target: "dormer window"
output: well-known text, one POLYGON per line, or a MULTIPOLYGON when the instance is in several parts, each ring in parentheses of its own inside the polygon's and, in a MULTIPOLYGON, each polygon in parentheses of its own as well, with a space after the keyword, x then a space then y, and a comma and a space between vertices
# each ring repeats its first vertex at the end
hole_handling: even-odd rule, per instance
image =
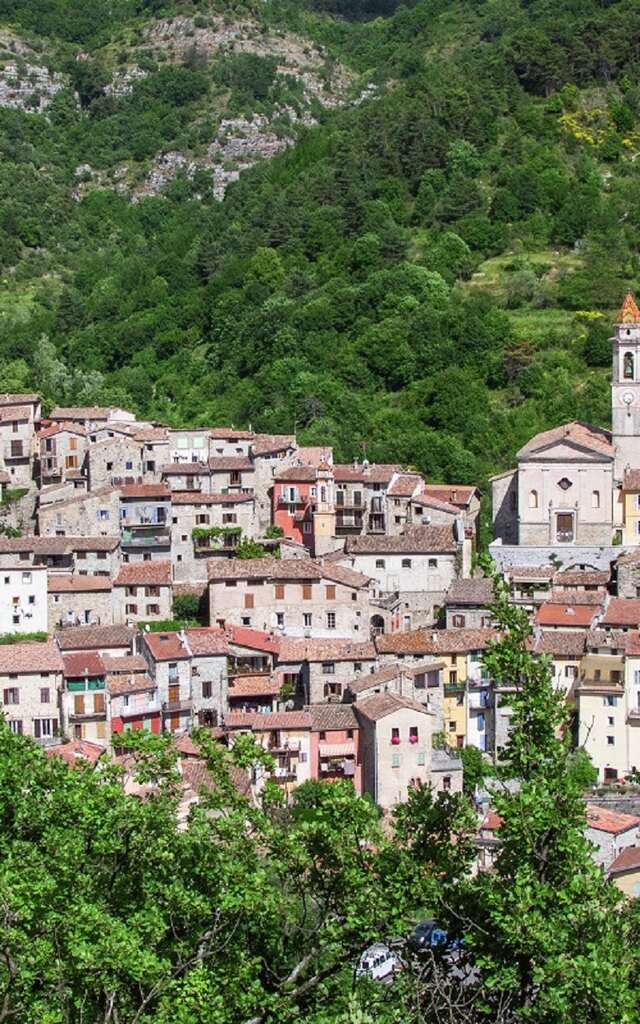
POLYGON ((623 375, 624 379, 634 380, 634 358, 633 353, 627 352, 624 354, 623 365, 623 375))

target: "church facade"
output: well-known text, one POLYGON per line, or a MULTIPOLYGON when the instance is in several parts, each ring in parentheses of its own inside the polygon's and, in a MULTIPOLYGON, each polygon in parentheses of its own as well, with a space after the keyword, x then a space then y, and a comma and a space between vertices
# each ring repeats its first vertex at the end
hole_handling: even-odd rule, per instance
POLYGON ((626 297, 618 316, 613 335, 612 427, 610 431, 581 422, 573 422, 536 435, 517 453, 517 467, 492 479, 494 543, 490 546, 493 555, 500 564, 540 564, 554 557, 566 564, 587 564, 603 566, 620 554, 620 547, 640 546, 640 310, 630 292, 626 297))

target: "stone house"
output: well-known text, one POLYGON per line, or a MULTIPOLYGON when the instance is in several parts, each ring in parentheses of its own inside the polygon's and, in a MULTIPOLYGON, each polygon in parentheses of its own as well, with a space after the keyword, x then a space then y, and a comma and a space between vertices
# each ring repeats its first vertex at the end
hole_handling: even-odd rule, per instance
MULTIPOLYGON (((436 781, 431 773, 433 720, 433 714, 423 705, 388 692, 370 697, 353 705, 360 728, 360 740, 363 765, 363 790, 382 808, 387 809, 407 799, 409 788, 418 785, 427 785, 436 781)), ((438 774, 439 790, 458 792, 462 787, 461 762, 451 759, 451 771, 445 775, 438 774)))
POLYGON ((106 487, 95 491, 81 494, 39 507, 37 512, 39 533, 43 536, 82 536, 86 537, 105 536, 120 537, 119 508, 119 492, 116 488, 106 487))
POLYGON ((208 455, 209 459, 233 457, 246 457, 250 456, 255 439, 255 433, 251 430, 237 430, 233 428, 217 427, 209 430, 209 446, 208 455))
POLYGON ((572 699, 574 695, 574 687, 578 678, 581 661, 586 651, 587 631, 577 630, 552 630, 541 632, 534 638, 533 649, 536 654, 547 656, 552 659, 552 675, 554 686, 557 690, 566 693, 568 699, 572 699))
POLYGON ((218 630, 209 628, 191 628, 186 631, 186 644, 191 656, 191 695, 194 719, 202 726, 218 726, 228 706, 228 691, 229 687, 228 662, 229 646, 227 636, 218 630))
POLYGON ((47 570, 42 567, 29 566, 18 568, 0 568, 0 634, 20 634, 40 632, 48 632, 47 570))
POLYGON ((172 611, 172 567, 170 561, 153 560, 132 562, 122 565, 114 583, 114 601, 120 621, 141 622, 154 620, 161 621, 170 619, 172 611))
POLYGON ((624 850, 640 846, 640 821, 639 817, 589 803, 586 807, 586 817, 587 821, 586 834, 587 839, 595 845, 596 849, 593 854, 594 860, 606 870, 624 850))
POLYGON ((62 655, 63 667, 62 712, 63 730, 66 735, 75 740, 85 740, 106 745, 110 737, 110 723, 109 706, 106 696, 106 669, 101 656, 95 651, 70 653, 62 655))
POLYGON ((228 641, 229 649, 229 673, 234 675, 240 672, 271 672, 276 664, 280 648, 281 639, 279 635, 242 626, 226 625, 224 631, 228 641))
POLYGON ((435 622, 446 593, 455 578, 467 575, 470 552, 469 542, 448 527, 411 527, 401 536, 372 535, 350 538, 346 540, 344 562, 360 573, 373 578, 377 585, 377 597, 397 593, 403 603, 392 624, 392 630, 407 630, 435 622))
POLYGON ((88 575, 55 573, 48 576, 48 609, 50 628, 62 628, 81 625, 110 625, 122 620, 119 608, 113 599, 113 583, 110 577, 88 575))
POLYGON ((228 700, 229 711, 256 712, 266 713, 280 710, 278 698, 283 686, 283 676, 278 673, 265 672, 261 673, 240 673, 230 676, 227 696, 228 700))
POLYGON ((251 459, 245 456, 224 457, 210 458, 208 464, 209 472, 207 489, 214 493, 223 493, 229 491, 233 491, 237 493, 252 493, 254 489, 255 470, 251 459))
POLYGON ((7 410, 26 407, 31 422, 35 424, 39 422, 41 418, 41 401, 39 395, 35 394, 6 394, 0 394, 0 409, 7 410))
POLYGON ((387 503, 386 531, 388 536, 400 536, 407 526, 412 524, 412 501, 424 489, 424 480, 418 473, 401 472, 395 474, 387 490, 387 503))
POLYGON ((50 573, 62 572, 67 573, 77 571, 81 574, 113 575, 120 562, 119 551, 120 547, 118 538, 96 537, 23 536, 19 538, 0 538, 0 567, 13 568, 27 568, 31 566, 49 569, 50 573))
MULTIPOLYGON (((457 508, 462 517, 465 529, 465 534, 472 542, 474 547, 477 546, 479 532, 481 503, 480 492, 476 486, 456 484, 425 484, 421 497, 427 499, 443 502, 448 506, 457 508)), ((431 518, 432 524, 437 525, 435 518, 431 518)))
POLYGON ((52 640, 42 643, 23 643, 0 645, 0 697, 2 701, 2 711, 12 733, 33 737, 37 742, 44 744, 55 742, 60 735, 60 699, 63 665, 59 649, 52 640))
POLYGON ((41 485, 65 481, 71 472, 75 476, 83 467, 87 446, 86 430, 81 425, 72 423, 61 425, 51 425, 40 430, 36 436, 38 447, 38 474, 41 485))
POLYGON ((282 673, 285 682, 299 703, 307 705, 342 701, 345 691, 355 678, 373 671, 377 666, 377 655, 372 641, 362 641, 318 639, 296 639, 283 637, 280 641, 277 667, 282 673))
POLYGON ((150 632, 143 634, 141 651, 147 662, 149 674, 156 684, 161 710, 163 731, 182 732, 189 730, 193 722, 193 704, 191 680, 191 652, 188 645, 186 635, 182 632, 155 633, 150 632))
POLYGON ((80 575, 91 574, 98 576, 104 575, 111 577, 115 577, 122 562, 122 555, 119 538, 115 537, 67 537, 67 541, 72 555, 73 570, 80 575))
POLYGON ((167 560, 171 555, 171 513, 172 509, 171 492, 165 483, 148 483, 128 484, 120 487, 120 518, 121 532, 120 537, 124 561, 129 563, 152 560, 167 560))
POLYGON ((422 703, 436 715, 437 721, 436 727, 439 732, 444 728, 444 661, 429 661, 411 666, 398 663, 387 665, 371 673, 363 674, 353 680, 348 684, 345 696, 345 700, 356 702, 377 694, 388 692, 422 703))
POLYGON ((180 463, 168 463, 160 466, 160 475, 162 482, 166 484, 172 492, 196 492, 209 493, 211 488, 208 467, 201 462, 186 462, 180 463))
POLYGON ((287 636, 345 637, 364 638, 368 633, 368 622, 370 582, 368 578, 347 568, 333 564, 322 564, 306 559, 279 559, 267 558, 216 560, 209 561, 209 598, 210 620, 212 625, 234 624, 267 630, 275 629, 287 636))
MULTIPOLYGON (((82 626, 65 628, 55 633, 55 641, 58 647, 63 653, 94 650, 99 652, 102 657, 120 658, 133 656, 133 647, 138 634, 136 630, 123 624, 103 625, 82 626)), ((110 671, 108 662, 104 662, 110 671)))
POLYGON ((76 422, 82 425, 89 431, 105 427, 109 424, 135 424, 136 418, 134 414, 126 410, 116 407, 55 407, 49 415, 49 420, 54 423, 76 422))
POLYGON ((640 551, 626 552, 618 558, 616 563, 617 589, 618 596, 622 598, 640 598, 640 551))
POLYGON ((9 475, 12 487, 31 489, 33 485, 34 471, 34 460, 36 444, 32 407, 26 406, 0 406, 0 449, 3 467, 9 475))
POLYGON ((360 730, 358 721, 352 705, 310 705, 307 709, 311 720, 310 749, 310 777, 317 780, 350 779, 353 783, 357 794, 362 794, 362 762, 359 749, 360 730))
POLYGON ((158 698, 157 684, 146 671, 108 673, 106 680, 110 712, 111 739, 114 746, 118 746, 117 735, 131 729, 142 729, 155 734, 160 733, 162 721, 160 702, 158 698))
POLYGON ((483 628, 490 627, 492 623, 492 617, 489 609, 493 601, 493 587, 490 579, 480 578, 454 580, 446 594, 445 602, 446 628, 483 628))
POLYGON ((141 448, 143 482, 155 482, 158 478, 160 467, 169 462, 169 432, 166 427, 140 426, 132 436, 141 448))
POLYGON ((199 428, 197 429, 169 429, 168 433, 169 441, 169 463, 199 463, 206 467, 209 456, 209 428, 199 428))
POLYGON ((257 532, 256 525, 254 496, 250 493, 245 494, 233 492, 224 493, 173 492, 172 498, 171 541, 172 558, 174 562, 176 580, 187 582, 208 582, 208 559, 228 547, 231 552, 236 545, 239 536, 255 537, 257 532), (205 530, 218 527, 238 527, 240 534, 217 537, 193 537, 193 531, 199 528, 205 530))
POLYGON ((129 434, 118 433, 113 436, 88 446, 86 460, 86 473, 91 491, 95 491, 104 487, 111 486, 131 485, 142 482, 143 476, 142 444, 129 434))
POLYGON ((276 764, 273 770, 268 772, 261 768, 253 769, 252 788, 256 795, 260 792, 268 778, 282 786, 286 798, 298 786, 311 778, 310 746, 311 718, 307 711, 297 710, 263 714, 257 713, 229 712, 224 716, 224 727, 228 731, 231 745, 237 733, 250 732, 254 734, 257 741, 274 756, 276 764))

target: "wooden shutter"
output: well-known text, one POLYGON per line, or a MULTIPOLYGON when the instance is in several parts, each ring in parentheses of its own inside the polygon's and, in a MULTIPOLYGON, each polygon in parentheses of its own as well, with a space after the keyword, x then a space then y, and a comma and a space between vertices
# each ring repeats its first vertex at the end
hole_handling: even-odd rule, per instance
POLYGON ((303 600, 312 600, 312 584, 308 583, 303 583, 302 588, 302 594, 303 600))
POLYGON ((180 689, 179 685, 170 685, 168 688, 168 697, 169 703, 174 703, 179 701, 180 697, 180 689))
POLYGON ((335 600, 336 596, 336 589, 335 585, 326 585, 326 600, 335 600))
POLYGON ((284 590, 284 584, 275 584, 275 600, 284 600, 285 595, 284 590))
POLYGON ((254 595, 250 593, 246 593, 244 596, 244 605, 245 609, 254 609, 254 595))
POLYGON ((105 710, 105 700, 103 692, 96 692, 94 695, 94 711, 97 713, 103 713, 105 710))
POLYGON ((84 700, 84 694, 76 694, 74 697, 74 714, 78 715, 82 715, 85 711, 84 700))

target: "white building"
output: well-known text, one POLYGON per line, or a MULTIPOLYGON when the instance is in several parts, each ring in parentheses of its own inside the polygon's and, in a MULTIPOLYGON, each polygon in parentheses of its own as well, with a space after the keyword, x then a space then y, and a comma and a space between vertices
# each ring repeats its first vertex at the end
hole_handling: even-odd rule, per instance
POLYGON ((48 624, 47 571, 45 567, 30 566, 24 569, 16 568, 0 568, 0 634, 47 632, 48 624))

